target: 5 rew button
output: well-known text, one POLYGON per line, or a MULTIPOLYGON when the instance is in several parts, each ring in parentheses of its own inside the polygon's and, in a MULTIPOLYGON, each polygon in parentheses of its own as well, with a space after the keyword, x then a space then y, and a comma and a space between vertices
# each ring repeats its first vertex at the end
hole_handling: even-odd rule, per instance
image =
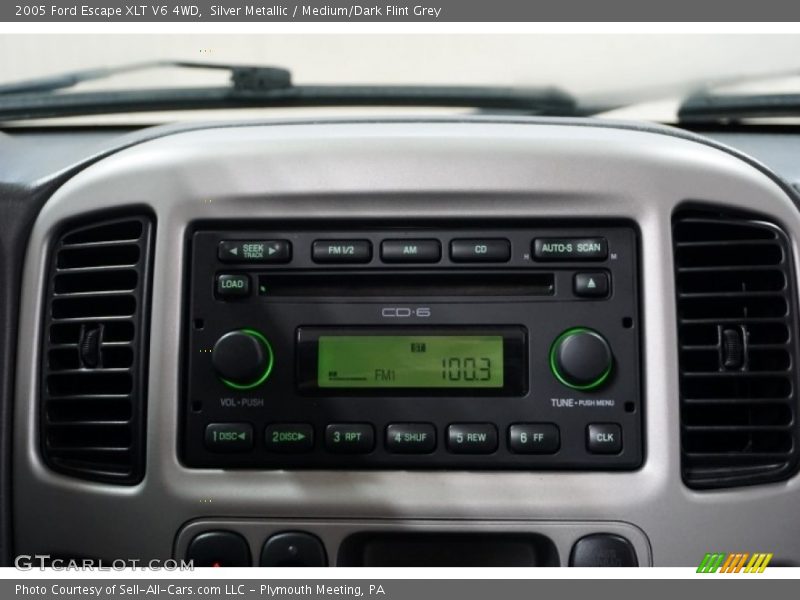
POLYGON ((498 445, 498 438, 497 429, 493 424, 483 423, 468 423, 466 424, 453 424, 448 427, 447 432, 447 446, 449 451, 453 453, 466 454, 490 454, 496 452, 498 445))

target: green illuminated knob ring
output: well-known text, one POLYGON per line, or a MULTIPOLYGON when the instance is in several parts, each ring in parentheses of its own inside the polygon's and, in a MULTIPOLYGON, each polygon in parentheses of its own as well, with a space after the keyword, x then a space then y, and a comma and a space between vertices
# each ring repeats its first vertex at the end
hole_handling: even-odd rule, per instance
POLYGON ((220 380, 227 386, 236 390, 246 390, 255 388, 263 384, 269 377, 272 371, 274 363, 274 354, 268 339, 256 329, 244 328, 227 333, 218 339, 213 348, 211 357, 213 366, 220 380))
POLYGON ((613 355, 607 340, 597 331, 584 327, 575 327, 565 331, 559 335, 551 346, 549 358, 551 371, 557 380, 564 385, 575 390, 586 391, 597 389, 607 381, 612 371, 613 365, 613 355))

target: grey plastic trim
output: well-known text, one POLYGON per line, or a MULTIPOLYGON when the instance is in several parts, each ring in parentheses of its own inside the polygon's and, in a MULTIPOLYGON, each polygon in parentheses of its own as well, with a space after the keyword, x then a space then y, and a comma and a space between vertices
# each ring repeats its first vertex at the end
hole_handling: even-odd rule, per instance
POLYGON ((336 566, 341 543, 353 533, 459 533, 540 534, 550 539, 557 550, 560 566, 567 566, 573 545, 583 536, 598 533, 615 534, 628 539, 633 546, 640 566, 652 566, 652 557, 648 540, 641 530, 629 524, 620 522, 518 521, 507 521, 399 520, 386 521, 332 520, 274 520, 204 519, 190 522, 181 529, 176 539, 174 557, 185 558, 188 545, 197 534, 213 530, 224 530, 238 532, 248 543, 256 567, 264 543, 270 536, 285 531, 309 531, 319 537, 326 549, 329 565, 336 566))
POLYGON ((337 519, 626 521, 643 530, 651 543, 653 565, 693 565, 710 549, 768 548, 780 564, 800 564, 800 538, 787 524, 795 521, 800 494, 797 476, 784 483, 730 491, 694 492, 682 485, 680 474, 676 342, 670 223, 673 208, 688 200, 763 212, 791 234, 796 263, 800 215, 779 182, 740 158, 698 142, 653 132, 558 124, 476 123, 316 123, 210 129, 175 134, 132 146, 90 166, 63 185, 43 208, 30 237, 23 284, 16 392, 14 472, 15 535, 18 553, 40 552, 138 558, 171 556, 175 534, 186 521, 206 517, 337 519), (418 217, 487 219, 628 218, 639 223, 641 240, 646 459, 641 470, 626 473, 324 472, 188 470, 179 463, 177 445, 184 235, 191 220, 369 219, 406 224, 418 217), (147 473, 139 486, 121 487, 77 481, 49 472, 39 458, 36 423, 38 350, 46 250, 60 221, 98 208, 148 206, 157 217, 149 384, 147 473))

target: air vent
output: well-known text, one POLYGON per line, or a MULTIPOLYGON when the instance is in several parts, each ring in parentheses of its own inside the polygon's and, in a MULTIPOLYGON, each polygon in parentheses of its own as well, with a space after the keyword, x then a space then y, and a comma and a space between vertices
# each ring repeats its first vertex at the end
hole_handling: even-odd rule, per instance
POLYGON ((122 484, 133 484, 142 479, 144 460, 144 418, 146 401, 146 320, 149 298, 149 261, 152 223, 148 218, 115 219, 76 227, 62 234, 51 253, 48 279, 44 328, 40 423, 43 455, 52 469, 75 477, 122 484))
POLYGON ((777 226, 745 216, 693 211, 678 214, 673 225, 678 316, 683 479, 691 488, 715 488, 757 484, 787 479, 795 470, 797 462, 797 342, 796 291, 789 241, 777 226))

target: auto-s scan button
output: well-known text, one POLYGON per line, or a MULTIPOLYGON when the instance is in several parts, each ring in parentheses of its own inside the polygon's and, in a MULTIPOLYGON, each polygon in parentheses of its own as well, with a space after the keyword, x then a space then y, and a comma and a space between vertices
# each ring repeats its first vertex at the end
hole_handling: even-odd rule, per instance
POLYGON ((606 238, 598 237, 590 238, 538 238, 534 240, 532 250, 534 259, 538 261, 596 261, 605 260, 608 255, 608 244, 606 238))

